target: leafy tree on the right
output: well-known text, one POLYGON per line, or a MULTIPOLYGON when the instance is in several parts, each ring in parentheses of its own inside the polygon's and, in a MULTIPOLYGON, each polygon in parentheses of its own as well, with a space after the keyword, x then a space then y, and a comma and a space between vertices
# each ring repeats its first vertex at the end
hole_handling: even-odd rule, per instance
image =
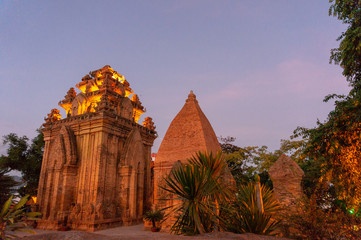
MULTIPOLYGON (((318 121, 316 127, 311 129, 299 127, 295 130, 295 136, 302 136, 307 142, 304 152, 307 157, 308 165, 318 168, 319 172, 317 179, 319 183, 326 183, 333 188, 338 200, 342 202, 347 209, 358 209, 361 202, 361 159, 361 1, 355 0, 330 0, 331 5, 329 10, 329 14, 334 16, 348 25, 347 29, 338 39, 340 43, 339 47, 331 50, 331 54, 330 61, 340 65, 343 69, 343 73, 352 88, 347 96, 332 94, 325 97, 325 102, 335 98, 335 108, 330 112, 326 121, 322 123, 318 121)), ((314 185, 314 189, 317 190, 317 185, 314 185)))

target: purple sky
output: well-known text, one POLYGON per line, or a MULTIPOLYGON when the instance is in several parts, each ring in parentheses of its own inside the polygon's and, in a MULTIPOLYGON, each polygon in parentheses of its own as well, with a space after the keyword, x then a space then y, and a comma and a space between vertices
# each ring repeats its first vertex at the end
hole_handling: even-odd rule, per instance
POLYGON ((241 146, 266 145, 272 150, 277 149, 281 140, 289 137, 297 126, 314 127, 317 119, 325 120, 328 112, 333 108, 332 103, 322 103, 324 96, 330 93, 348 93, 348 87, 339 66, 329 64, 330 49, 338 46, 336 39, 346 27, 328 14, 329 1, 306 0, 302 1, 276 0, 212 1, 207 0, 173 1, 95 1, 91 0, 51 1, 0 1, 0 97, 0 136, 13 132, 19 135, 35 136, 35 130, 43 123, 43 119, 52 108, 60 108, 57 104, 64 96, 69 88, 75 86, 86 73, 108 64, 125 76, 147 110, 143 117, 150 116, 155 120, 159 137, 154 144, 153 153, 157 150, 171 121, 180 110, 190 90, 194 91, 202 109, 210 121, 217 135, 237 137, 236 144, 241 146))

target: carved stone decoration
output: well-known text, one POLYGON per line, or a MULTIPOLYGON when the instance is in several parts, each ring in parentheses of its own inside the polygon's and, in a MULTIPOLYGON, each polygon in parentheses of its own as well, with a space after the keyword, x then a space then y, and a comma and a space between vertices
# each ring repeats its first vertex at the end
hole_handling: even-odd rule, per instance
POLYGON ((101 96, 100 102, 98 102, 96 109, 96 111, 100 112, 103 111, 108 111, 110 108, 110 104, 109 97, 105 94, 101 96))
POLYGON ((102 203, 98 203, 96 206, 95 211, 96 215, 96 219, 101 220, 105 219, 104 218, 104 212, 103 205, 102 203))
POLYGON ((109 202, 111 203, 106 204, 104 208, 104 219, 111 219, 115 217, 116 212, 116 208, 114 203, 113 202, 109 202))
POLYGON ((273 183, 275 197, 285 206, 290 206, 296 203, 298 199, 300 199, 303 195, 301 184, 302 178, 304 176, 304 172, 294 160, 287 156, 283 154, 279 158, 273 165, 270 169, 269 172, 270 177, 273 183))
POLYGON ((88 74, 86 75, 82 78, 82 81, 87 81, 93 78, 90 77, 92 76, 89 76, 88 74))
POLYGON ((75 98, 77 94, 74 88, 72 86, 68 91, 66 95, 65 95, 63 100, 61 100, 58 104, 66 111, 67 117, 70 117, 71 115, 71 109, 72 103, 75 98))
POLYGON ((94 213, 94 208, 93 204, 89 203, 88 203, 83 210, 83 214, 81 215, 83 215, 85 219, 89 221, 90 220, 94 217, 95 211, 94 213))
POLYGON ((72 116, 80 115, 81 114, 85 113, 88 108, 88 101, 86 96, 82 93, 78 94, 74 100, 73 100, 71 108, 71 112, 72 116))
POLYGON ((124 85, 119 82, 118 82, 115 84, 114 91, 120 95, 120 96, 124 97, 125 95, 125 89, 124 85))
POLYGON ((139 108, 143 110, 144 108, 142 105, 142 104, 137 94, 134 94, 131 99, 131 101, 135 103, 139 108))
POLYGON ((65 95, 65 100, 70 101, 71 101, 75 98, 77 94, 74 88, 72 87, 68 90, 67 95, 65 95))
POLYGON ((91 91, 92 84, 91 81, 88 81, 86 85, 86 93, 92 92, 91 91))
POLYGON ((47 118, 44 118, 45 122, 48 123, 52 123, 57 121, 60 120, 61 117, 60 112, 58 109, 52 109, 50 114, 47 115, 47 118))
POLYGON ((153 121, 151 117, 146 117, 144 121, 143 122, 143 126, 153 131, 154 131, 156 127, 155 126, 153 121))
POLYGON ((133 92, 125 78, 107 65, 102 68, 91 72, 83 78, 76 86, 81 92, 76 93, 74 89, 70 89, 63 100, 58 103, 66 112, 68 116, 64 119, 60 119, 59 110, 53 109, 46 119, 43 130, 45 143, 42 166, 39 183, 37 203, 42 214, 42 220, 38 221, 38 228, 55 230, 65 223, 74 230, 83 230, 92 231, 125 224, 137 224, 142 222, 142 217, 145 211, 149 210, 152 202, 152 184, 150 160, 151 156, 151 148, 158 133, 137 123, 133 117, 134 111, 138 117, 145 112, 139 104, 133 103, 129 97, 133 92))
POLYGON ((63 167, 66 161, 66 153, 64 141, 64 138, 62 134, 59 134, 59 135, 55 141, 54 144, 53 149, 54 147, 52 158, 53 156, 54 169, 57 170, 61 170, 63 167))
POLYGON ((133 107, 129 98, 125 98, 119 103, 117 111, 119 116, 123 117, 123 118, 131 120, 133 115, 133 107))
POLYGON ((70 210, 71 211, 70 216, 70 220, 74 221, 75 223, 78 219, 79 221, 81 217, 81 208, 80 204, 75 204, 77 205, 72 206, 70 210))

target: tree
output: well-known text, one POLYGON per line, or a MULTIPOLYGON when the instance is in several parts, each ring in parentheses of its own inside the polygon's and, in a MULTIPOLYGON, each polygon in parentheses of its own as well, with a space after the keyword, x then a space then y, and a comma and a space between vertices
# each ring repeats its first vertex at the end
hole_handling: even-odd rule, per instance
POLYGON ((235 138, 230 136, 224 137, 221 136, 219 137, 218 138, 220 142, 220 145, 223 153, 227 154, 235 152, 241 149, 237 146, 231 143, 233 142, 237 139, 235 138))
POLYGON ((331 54, 330 61, 340 65, 343 69, 343 74, 354 89, 352 91, 359 91, 361 86, 361 35, 361 2, 358 0, 330 0, 331 5, 329 11, 329 15, 332 15, 336 17, 344 23, 348 25, 347 30, 341 34, 337 40, 340 41, 339 47, 331 50, 331 54))
POLYGON ((11 176, 7 175, 8 171, 0 169, 0 206, 2 206, 2 205, 12 194, 16 185, 18 184, 11 176))
POLYGON ((298 127, 295 131, 295 136, 302 136, 307 143, 304 153, 308 156, 308 166, 319 171, 317 178, 321 184, 326 183, 333 188, 338 199, 344 202, 347 208, 351 208, 358 207, 361 199, 361 186, 358 184, 361 179, 361 141, 360 137, 361 129, 361 107, 360 103, 361 95, 361 2, 357 0, 330 0, 331 5, 328 13, 336 17, 344 23, 348 25, 346 31, 342 33, 338 39, 340 43, 339 47, 331 50, 331 54, 330 61, 340 65, 343 69, 343 73, 352 88, 347 96, 333 94, 326 96, 324 102, 335 99, 335 108, 330 112, 326 121, 322 123, 318 121, 315 128, 310 129, 298 127))
POLYGON ((25 194, 36 195, 39 179, 41 167, 44 146, 43 135, 41 131, 37 129, 38 135, 32 140, 30 146, 27 140, 29 140, 26 136, 20 137, 15 134, 16 133, 11 133, 3 137, 3 143, 8 145, 7 154, 0 157, 0 169, 7 170, 17 170, 21 172, 23 180, 26 182, 26 186, 19 190, 19 193, 23 195, 25 194))
POLYGON ((226 138, 220 137, 220 144, 225 158, 238 185, 247 183, 254 180, 255 173, 261 177, 261 183, 266 185, 272 189, 273 187, 272 183, 268 174, 268 171, 282 154, 286 154, 296 161, 300 166, 304 162, 306 157, 303 153, 305 145, 305 141, 301 140, 281 140, 281 144, 280 149, 273 151, 274 152, 269 151, 267 146, 255 146, 239 147, 233 144, 236 138, 227 136, 226 138))
POLYGON ((257 188, 255 183, 248 183, 244 185, 240 185, 235 198, 230 204, 231 207, 225 210, 225 230, 237 233, 244 233, 248 232, 253 233, 267 235, 272 235, 279 225, 280 221, 273 219, 275 214, 280 210, 280 206, 277 200, 274 199, 272 190, 266 186, 262 185, 260 187, 260 192, 262 197, 263 207, 261 211, 257 205, 257 188))
POLYGON ((312 129, 302 128, 296 129, 295 134, 301 136, 308 141, 305 153, 310 159, 310 166, 318 166, 320 173, 319 181, 328 181, 335 187, 336 193, 339 199, 345 201, 348 206, 352 208, 360 204, 361 194, 361 186, 358 184, 361 180, 361 143, 360 139, 361 129, 361 107, 353 96, 347 96, 340 101, 336 101, 334 110, 330 112, 327 120, 323 123, 317 121, 317 127, 312 129))
POLYGON ((159 231, 160 229, 156 227, 156 222, 157 222, 161 221, 164 217, 164 213, 159 210, 155 210, 155 211, 150 210, 145 213, 143 217, 145 220, 153 222, 152 223, 152 231, 159 231))

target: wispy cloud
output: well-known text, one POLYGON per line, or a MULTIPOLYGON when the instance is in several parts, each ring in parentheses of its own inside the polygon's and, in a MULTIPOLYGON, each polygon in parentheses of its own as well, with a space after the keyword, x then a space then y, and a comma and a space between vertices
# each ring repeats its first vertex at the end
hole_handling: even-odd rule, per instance
POLYGON ((217 100, 245 100, 250 96, 264 96, 278 98, 281 96, 286 96, 299 97, 306 99, 310 99, 334 92, 348 92, 348 87, 344 79, 341 75, 340 71, 333 69, 324 65, 320 65, 313 63, 297 59, 292 59, 292 60, 281 62, 275 68, 267 70, 263 70, 244 76, 240 76, 240 79, 234 81, 227 85, 222 89, 218 89, 218 93, 212 93, 212 96, 217 96, 217 100))

